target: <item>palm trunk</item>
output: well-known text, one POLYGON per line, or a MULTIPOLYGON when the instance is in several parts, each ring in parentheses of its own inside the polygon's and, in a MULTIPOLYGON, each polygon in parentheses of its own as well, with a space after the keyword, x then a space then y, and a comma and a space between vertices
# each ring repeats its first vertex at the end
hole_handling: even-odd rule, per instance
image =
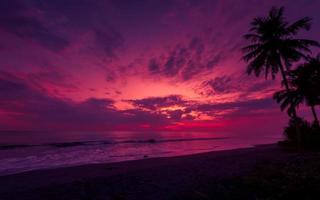
MULTIPOLYGON (((292 116, 289 117, 292 117, 295 122, 295 127, 297 135, 297 148, 301 150, 302 138, 301 132, 299 126, 297 122, 297 117, 296 110, 297 109, 293 108, 292 116)), ((279 59, 279 65, 281 73, 286 90, 289 92, 290 88, 289 87, 288 81, 286 76, 284 67, 282 63, 281 59, 279 59)))
POLYGON ((284 84, 287 91, 289 91, 289 86, 287 78, 285 74, 285 71, 283 66, 281 62, 280 63, 280 69, 284 84))
POLYGON ((315 105, 312 105, 311 108, 315 121, 315 122, 319 127, 319 122, 315 108, 315 105))
MULTIPOLYGON (((280 65, 280 70, 284 84, 287 91, 289 92, 290 88, 289 87, 288 81, 285 73, 284 66, 282 64, 281 59, 279 63, 280 65)), ((295 120, 297 117, 297 116, 295 108, 293 110, 292 116, 295 120)))

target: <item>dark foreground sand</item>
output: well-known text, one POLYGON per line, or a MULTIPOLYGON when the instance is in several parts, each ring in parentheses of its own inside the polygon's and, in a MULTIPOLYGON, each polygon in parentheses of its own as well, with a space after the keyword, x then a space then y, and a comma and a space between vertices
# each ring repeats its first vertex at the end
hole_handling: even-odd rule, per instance
POLYGON ((169 158, 153 158, 142 160, 103 164, 94 164, 82 166, 27 172, 19 174, 0 177, 0 199, 87 199, 178 199, 182 199, 185 194, 192 192, 196 192, 198 187, 209 183, 218 182, 226 179, 244 175, 252 170, 257 164, 266 163, 270 161, 277 161, 285 162, 298 155, 295 153, 289 153, 279 149, 276 145, 266 145, 253 148, 214 152, 185 156, 169 158))

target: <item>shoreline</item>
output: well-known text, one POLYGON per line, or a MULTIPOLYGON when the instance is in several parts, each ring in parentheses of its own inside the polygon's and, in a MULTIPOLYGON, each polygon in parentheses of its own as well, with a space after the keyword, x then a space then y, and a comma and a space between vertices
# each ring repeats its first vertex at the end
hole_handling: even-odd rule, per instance
POLYGON ((16 175, 26 173, 31 173, 35 171, 42 171, 53 170, 62 168, 69 168, 85 166, 94 165, 102 165, 118 163, 127 162, 128 162, 151 159, 164 158, 173 158, 191 156, 195 155, 213 153, 217 152, 232 151, 238 150, 245 149, 257 148, 267 146, 273 146, 277 145, 276 143, 273 143, 269 144, 261 144, 249 146, 247 146, 231 149, 225 149, 213 150, 205 152, 200 152, 191 154, 187 154, 170 156, 164 156, 154 157, 146 155, 142 157, 137 159, 114 161, 107 162, 91 163, 70 165, 66 165, 51 167, 46 167, 33 169, 27 170, 23 170, 16 172, 9 172, 1 174, 0 172, 0 178, 6 176, 16 175))
POLYGON ((256 147, 217 151, 181 156, 171 157, 149 158, 141 160, 124 161, 115 163, 91 164, 69 167, 31 171, 18 174, 4 176, 0 176, 0 200, 40 200, 44 199, 57 200, 65 199, 72 200, 90 199, 105 200, 168 200, 182 199, 187 200, 220 199, 256 199, 258 194, 263 198, 271 198, 273 194, 278 197, 291 195, 290 191, 295 191, 296 195, 304 196, 312 193, 318 196, 317 184, 312 184, 307 188, 300 188, 300 183, 307 185, 319 175, 320 163, 320 153, 312 151, 296 151, 281 148, 276 144, 269 144, 265 145, 257 145, 256 147), (266 188, 278 188, 280 193, 264 193, 266 188), (290 188, 282 188, 286 184, 290 188))
POLYGON ((93 164, 60 168, 38 170, 3 176, 0 177, 0 199, 6 199, 6 195, 9 195, 8 199, 19 199, 16 195, 21 196, 18 194, 29 196, 31 195, 31 199, 37 199, 37 196, 32 196, 36 193, 44 195, 48 193, 57 193, 70 196, 69 191, 77 191, 81 187, 94 186, 94 188, 99 188, 103 186, 105 195, 109 196, 124 191, 132 195, 132 199, 140 194, 135 191, 142 191, 150 197, 149 199, 158 199, 153 196, 162 195, 164 189, 169 197, 177 193, 182 193, 187 188, 192 188, 213 180, 221 180, 243 175, 252 170, 257 164, 265 162, 288 159, 297 154, 286 152, 278 148, 276 144, 271 144, 267 145, 258 145, 255 147, 230 150, 216 151, 182 156, 170 157, 150 158, 139 160, 124 161, 115 163, 93 164), (66 192, 63 188, 68 188, 66 192))
MULTIPOLYGON (((205 153, 217 152, 231 150, 235 150, 247 148, 254 148, 258 146, 269 145, 274 145, 274 143, 270 143, 266 144, 237 145, 222 147, 218 145, 213 148, 208 149, 204 150, 195 150, 195 152, 186 152, 173 149, 170 151, 176 153, 166 153, 162 155, 157 153, 153 154, 153 152, 137 153, 129 154, 128 156, 122 155, 112 155, 108 157, 108 153, 102 158, 99 153, 97 156, 100 160, 95 157, 95 152, 82 152, 85 154, 80 154, 76 155, 78 150, 70 150, 64 147, 57 147, 57 149, 37 149, 37 151, 43 152, 48 150, 48 154, 44 153, 39 155, 39 157, 32 158, 28 159, 24 159, 25 155, 28 158, 33 156, 33 154, 36 149, 28 149, 28 151, 23 151, 23 149, 14 150, 2 150, 0 157, 2 160, 4 165, 1 164, 0 177, 9 175, 13 175, 22 173, 35 171, 52 169, 73 167, 85 165, 96 164, 103 164, 123 162, 128 161, 143 160, 153 158, 170 158, 200 154, 205 153), (61 151, 61 149, 64 153, 61 157, 63 160, 63 156, 72 156, 74 159, 66 163, 60 162, 59 158, 53 158, 51 163, 50 158, 51 154, 56 154, 52 151, 61 151), (17 158, 13 157, 5 157, 6 152, 11 155, 13 151, 14 154, 18 154, 17 158), (21 165, 16 166, 15 162, 22 163, 21 165), (77 156, 82 155, 85 157, 83 158, 77 156), (48 155, 49 156, 49 160, 45 157, 48 155), (15 167, 10 168, 11 164, 15 167), (8 165, 5 164, 7 159, 8 165), (73 162, 78 160, 81 162, 73 162), (61 164, 55 164, 56 162, 61 164)), ((38 145, 37 145, 33 147, 43 147, 38 145)))

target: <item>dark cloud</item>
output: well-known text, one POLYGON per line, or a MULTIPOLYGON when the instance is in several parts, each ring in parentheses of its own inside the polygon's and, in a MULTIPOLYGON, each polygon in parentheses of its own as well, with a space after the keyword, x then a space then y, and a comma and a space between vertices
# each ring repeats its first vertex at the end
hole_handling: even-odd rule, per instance
POLYGON ((112 71, 109 71, 106 76, 106 79, 104 79, 108 82, 113 82, 117 80, 117 76, 116 72, 112 71))
POLYGON ((272 87, 275 83, 275 81, 271 80, 272 81, 268 80, 270 81, 264 80, 266 81, 255 83, 254 83, 251 85, 250 86, 247 91, 248 92, 255 92, 264 90, 270 88, 271 85, 272 87))
POLYGON ((209 69, 211 69, 217 65, 220 61, 222 56, 219 54, 215 56, 210 60, 208 61, 206 67, 209 69))
POLYGON ((239 116, 239 115, 244 116, 248 116, 262 110, 265 111, 269 111, 273 109, 277 109, 278 107, 276 103, 271 99, 273 98, 266 98, 262 99, 258 99, 242 101, 219 103, 205 104, 197 105, 195 108, 197 111, 210 113, 211 112, 217 112, 221 111, 232 110, 230 113, 224 114, 223 115, 224 118, 239 116))
POLYGON ((247 101, 231 102, 221 103, 203 104, 198 106, 197 109, 203 111, 217 110, 234 109, 241 108, 249 110, 253 110, 263 108, 269 107, 274 104, 271 98, 269 99, 270 98, 266 99, 252 100, 247 101))
POLYGON ((61 72, 50 70, 52 71, 44 71, 36 73, 30 73, 29 75, 30 79, 43 80, 47 80, 51 82, 58 82, 65 81, 65 80, 70 77, 66 75, 61 73, 61 72))
POLYGON ((169 95, 171 96, 159 97, 152 97, 141 99, 132 100, 128 100, 126 101, 136 106, 142 108, 153 110, 157 110, 158 108, 165 107, 173 106, 178 105, 184 105, 188 102, 185 100, 183 100, 182 96, 176 95, 169 95))
POLYGON ((184 110, 178 109, 177 110, 169 111, 167 111, 167 114, 171 117, 169 118, 175 121, 180 121, 182 119, 182 115, 186 113, 184 110))
MULTIPOLYGON (((50 19, 54 18, 55 19, 63 19, 60 23, 65 26, 72 27, 76 27, 77 29, 82 28, 88 28, 92 26, 92 21, 97 20, 100 18, 104 19, 106 16, 104 17, 100 14, 106 12, 106 7, 101 4, 99 0, 53 0, 55 1, 49 0, 35 0, 34 6, 40 10, 44 11, 45 16, 50 19)), ((30 0, 28 1, 34 1, 30 0)))
MULTIPOLYGON (((195 115, 190 113, 206 114, 210 116, 221 117, 226 119, 235 117, 259 114, 261 110, 264 112, 279 108, 271 98, 265 99, 220 103, 202 103, 194 101, 186 100, 181 96, 177 95, 173 95, 162 97, 154 97, 132 100, 126 100, 136 108, 125 110, 117 110, 114 105, 114 100, 106 98, 90 98, 81 102, 75 102, 67 99, 63 99, 48 95, 43 91, 29 84, 27 80, 6 72, 0 72, 0 112, 8 113, 9 117, 18 121, 22 121, 27 124, 23 127, 8 127, 12 129, 20 128, 35 129, 116 129, 123 126, 136 128, 145 123, 155 126, 163 126, 184 120, 195 120, 195 115), (220 114, 225 111, 230 112, 220 114), (166 109, 171 107, 175 109, 166 109)), ((0 128, 5 128, 0 125, 0 128)))
MULTIPOLYGON (((79 103, 66 99, 61 99, 56 97, 50 96, 28 84, 25 79, 23 79, 9 73, 1 72, 0 75, 0 110, 9 113, 20 113, 17 115, 9 116, 19 121, 23 121, 29 125, 21 128, 41 129, 44 128, 72 128, 76 129, 89 128, 105 128, 103 129, 115 128, 122 125, 127 125, 138 126, 143 123, 154 124, 159 124, 170 123, 166 116, 158 113, 156 114, 138 109, 134 109, 122 111, 117 110, 114 106, 114 100, 105 98, 103 99, 91 98, 79 103)), ((20 127, 9 127, 13 129, 20 127)))
POLYGON ((14 100, 20 97, 21 96, 28 95, 28 92, 29 88, 24 84, 23 84, 22 80, 17 79, 9 73, 1 72, 0 73, 0 91, 1 95, 0 96, 6 99, 7 100, 14 100))
POLYGON ((171 96, 160 97, 156 97, 133 100, 126 101, 131 103, 135 106, 141 108, 147 109, 153 112, 158 112, 163 111, 171 119, 175 121, 195 119, 195 116, 190 115, 191 112, 195 112, 199 114, 206 114, 210 116, 217 116, 226 118, 230 118, 238 116, 253 115, 259 113, 256 111, 268 111, 278 108, 277 104, 270 98, 240 101, 219 103, 202 103, 194 101, 190 101, 186 100, 181 96, 177 95, 169 95, 171 96), (180 106, 173 110, 166 109, 172 106, 180 106), (228 113, 224 113, 224 111, 228 111, 228 113), (165 111, 161 109, 165 108, 165 111))
POLYGON ((220 62, 221 57, 220 53, 216 54, 209 53, 206 51, 206 47, 204 43, 201 39, 197 37, 193 37, 187 45, 183 44, 177 44, 167 55, 163 55, 158 58, 152 58, 149 62, 148 69, 150 73, 155 74, 161 76, 170 77, 174 77, 179 78, 184 81, 187 81, 191 79, 195 76, 205 71, 210 70, 220 62))
POLYGON ((158 61, 154 58, 150 60, 149 63, 148 68, 151 73, 158 72, 160 68, 160 63, 159 65, 158 61))
MULTIPOLYGON (((161 16, 167 12, 175 3, 175 1, 167 0, 158 1, 142 0, 137 1, 127 0, 111 0, 109 7, 113 6, 111 7, 117 10, 115 12, 121 12, 120 18, 117 20, 121 21, 125 21, 127 25, 131 28, 136 29, 142 29, 146 28, 145 26, 149 27, 154 25, 159 27, 159 24, 154 24, 159 20, 159 16, 161 16)), ((112 9, 111 12, 114 12, 112 9)))
POLYGON ((123 47, 124 41, 124 40, 121 34, 110 28, 111 29, 105 30, 100 30, 102 29, 96 30, 95 31, 95 39, 98 45, 98 46, 102 47, 103 50, 105 54, 108 58, 116 58, 118 50, 122 47, 123 47))
POLYGON ((57 52, 61 51, 69 45, 69 41, 65 38, 59 35, 52 30, 51 30, 42 22, 35 16, 27 13, 35 12, 35 10, 20 2, 22 1, 12 0, 9 1, 5 0, 0 2, 0 28, 17 36, 26 39, 30 39, 38 43, 38 44, 51 50, 57 52))
POLYGON ((160 97, 153 97, 141 99, 132 100, 128 100, 126 101, 130 103, 136 107, 143 109, 147 109, 149 112, 160 113, 165 116, 169 119, 174 122, 177 122, 183 120, 189 120, 194 119, 194 116, 191 116, 190 113, 194 107, 195 103, 196 102, 185 100, 184 100, 182 96, 178 95, 168 95, 170 96, 160 97), (176 107, 173 110, 172 107, 176 107))
POLYGON ((193 38, 192 38, 189 45, 189 49, 191 49, 195 51, 196 55, 201 56, 204 51, 204 47, 205 48, 203 43, 199 38, 195 37, 193 38))
POLYGON ((217 77, 213 79, 206 81, 205 81, 201 84, 205 87, 208 86, 212 89, 212 93, 228 93, 234 91, 234 84, 232 82, 232 78, 229 76, 220 76, 222 77, 217 77))
POLYGON ((53 86, 62 87, 64 88, 73 90, 78 88, 75 84, 70 82, 70 81, 72 78, 72 76, 68 74, 66 74, 60 71, 51 69, 46 69, 39 72, 33 73, 29 73, 27 76, 28 80, 33 83, 40 86, 41 85, 46 85, 48 84, 53 86))
POLYGON ((109 108, 113 108, 114 101, 110 99, 100 99, 94 98, 91 98, 87 99, 84 103, 83 101, 82 105, 86 105, 90 107, 94 107, 100 109, 98 108, 102 109, 109 108))
POLYGON ((217 94, 221 95, 230 93, 234 93, 234 94, 238 93, 242 98, 246 98, 248 96, 253 93, 258 92, 262 94, 271 92, 275 90, 275 84, 277 87, 279 83, 277 81, 269 80, 260 80, 253 77, 249 77, 245 74, 234 74, 232 75, 226 75, 218 76, 212 79, 207 80, 202 82, 199 89, 199 94, 207 96, 215 95, 217 94))

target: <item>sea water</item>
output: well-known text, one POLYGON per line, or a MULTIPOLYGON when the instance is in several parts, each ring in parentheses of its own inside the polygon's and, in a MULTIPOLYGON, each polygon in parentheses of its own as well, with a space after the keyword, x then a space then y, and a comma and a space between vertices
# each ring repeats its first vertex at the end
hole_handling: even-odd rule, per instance
POLYGON ((157 157, 168 157, 194 154, 213 151, 243 148, 250 147, 257 145, 274 143, 280 140, 280 136, 264 135, 236 135, 225 133, 197 132, 125 132, 113 131, 105 132, 89 131, 85 132, 77 131, 60 132, 46 131, 2 131, 0 134, 0 175, 13 174, 33 170, 71 166, 98 163, 105 163, 152 158, 157 157))

